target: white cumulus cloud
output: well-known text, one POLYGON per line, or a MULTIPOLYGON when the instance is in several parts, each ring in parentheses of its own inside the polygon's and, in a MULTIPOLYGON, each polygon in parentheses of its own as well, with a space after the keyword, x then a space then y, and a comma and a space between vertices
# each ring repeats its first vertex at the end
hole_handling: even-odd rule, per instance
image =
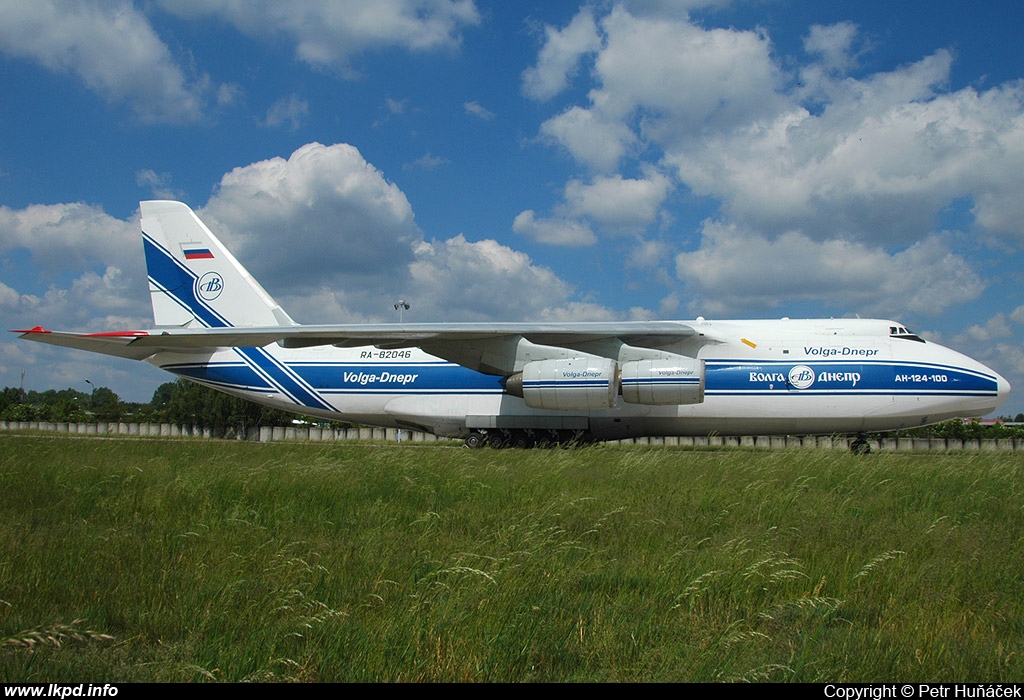
POLYGON ((407 197, 351 145, 310 143, 299 148, 287 158, 277 157, 237 168, 223 176, 216 193, 199 213, 213 231, 224 238, 253 273, 271 276, 274 287, 300 294, 328 282, 334 282, 401 269, 412 259, 411 244, 420 238, 407 197))
POLYGON ((159 38, 147 18, 129 2, 82 0, 75 2, 59 2, 55 0, 9 0, 0 4, 0 50, 9 55, 33 61, 52 71, 73 74, 89 88, 109 102, 128 104, 144 121, 186 123, 201 120, 210 86, 208 76, 190 74, 175 60, 166 44, 159 38))
POLYGON ((415 51, 452 50, 460 45, 462 29, 480 24, 481 17, 472 0, 377 0, 370 2, 359 0, 295 0, 288 2, 265 0, 161 0, 162 7, 169 12, 188 18, 214 16, 232 25, 247 35, 265 40, 274 40, 282 37, 295 44, 296 57, 312 65, 330 68, 345 76, 355 77, 358 73, 352 65, 352 58, 361 52, 395 47, 415 51))
POLYGON ((562 91, 578 71, 583 56, 597 50, 602 44, 592 12, 589 8, 583 8, 564 29, 558 29, 549 25, 544 27, 545 39, 535 64, 522 73, 522 89, 524 94, 534 99, 545 100, 553 97, 562 91))
POLYGON ((644 178, 624 178, 620 175, 595 177, 589 184, 576 180, 571 180, 566 184, 564 196, 568 211, 572 216, 589 218, 610 230, 618 232, 640 232, 656 220, 662 204, 671 189, 671 182, 666 176, 653 172, 644 178))
POLYGON ((581 222, 572 220, 555 218, 536 218, 534 210, 525 210, 516 216, 513 223, 513 230, 517 233, 528 237, 542 243, 572 247, 590 245, 596 242, 596 237, 587 225, 581 222))
POLYGON ((706 222, 699 250, 677 254, 676 271, 691 293, 691 309, 730 315, 742 310, 775 308, 785 301, 810 300, 871 315, 891 316, 897 309, 927 315, 939 314, 949 306, 979 297, 985 285, 965 257, 955 254, 942 236, 931 236, 895 253, 844 239, 816 241, 799 232, 786 232, 773 241, 734 225, 706 222))

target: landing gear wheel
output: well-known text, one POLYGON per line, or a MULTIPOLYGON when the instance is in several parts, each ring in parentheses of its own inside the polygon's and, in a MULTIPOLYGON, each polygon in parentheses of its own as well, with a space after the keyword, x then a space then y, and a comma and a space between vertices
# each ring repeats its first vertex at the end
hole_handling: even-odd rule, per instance
POLYGON ((560 431, 558 446, 565 449, 574 449, 579 447, 584 444, 583 435, 583 431, 579 430, 572 431, 560 431))
POLYGON ((856 455, 865 455, 870 453, 871 449, 870 445, 864 437, 858 436, 850 445, 851 452, 856 455))
POLYGON ((554 430, 549 430, 544 432, 538 431, 535 436, 535 440, 534 444, 537 449, 552 449, 559 446, 560 440, 560 431, 554 430))
POLYGON ((496 431, 494 432, 490 432, 487 436, 487 444, 494 449, 500 449, 504 447, 506 442, 505 436, 501 433, 496 431))
POLYGON ((465 447, 471 449, 477 449, 483 446, 484 442, 484 435, 473 430, 467 437, 464 444, 465 447))
POLYGON ((533 446, 532 439, 526 432, 520 431, 516 431, 511 436, 508 443, 509 447, 516 449, 527 449, 533 446))

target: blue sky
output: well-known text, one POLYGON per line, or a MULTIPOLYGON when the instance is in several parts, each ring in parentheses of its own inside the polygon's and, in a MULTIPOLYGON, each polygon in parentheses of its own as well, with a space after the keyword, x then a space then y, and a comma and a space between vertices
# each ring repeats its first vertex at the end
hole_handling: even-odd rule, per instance
MULTIPOLYGON (((144 328, 151 324, 138 224, 138 200, 171 197, 192 205, 296 320, 306 323, 396 320, 395 300, 409 299, 408 321, 582 320, 852 316, 894 318, 932 339, 978 357, 1024 388, 1024 69, 1017 34, 1024 21, 1020 3, 743 1, 500 2, 488 0, 385 0, 72 2, 9 0, 0 5, 0 313, 8 328, 43 326, 65 330, 144 328)), ((0 383, 37 389, 107 385, 128 400, 146 400, 167 376, 146 365, 27 344, 12 337, 0 340, 0 383)), ((1020 390, 1000 412, 1024 412, 1020 390)))

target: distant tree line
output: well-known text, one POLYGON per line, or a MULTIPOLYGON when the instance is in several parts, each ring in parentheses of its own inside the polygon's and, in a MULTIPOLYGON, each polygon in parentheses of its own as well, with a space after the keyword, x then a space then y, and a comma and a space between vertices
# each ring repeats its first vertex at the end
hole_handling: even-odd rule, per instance
MULTIPOLYGON (((201 426, 219 432, 230 428, 241 429, 266 426, 286 426, 304 418, 297 414, 267 407, 223 393, 184 379, 159 385, 149 403, 124 402, 108 387, 95 387, 90 393, 71 389, 26 392, 16 387, 5 387, 0 394, 0 419, 5 421, 166 423, 201 426)), ((306 418, 311 422, 323 422, 319 419, 306 418)))
POLYGON ((88 393, 72 389, 23 392, 17 387, 5 387, 0 395, 0 419, 11 421, 92 422, 120 420, 121 415, 131 412, 141 405, 124 403, 111 389, 104 387, 96 387, 92 392, 88 393))
POLYGON ((967 420, 955 419, 932 425, 908 430, 897 431, 887 434, 897 437, 917 437, 959 439, 1004 439, 1013 438, 1024 439, 1024 413, 1019 413, 1014 417, 1005 416, 1000 418, 994 423, 982 423, 976 420, 967 420))

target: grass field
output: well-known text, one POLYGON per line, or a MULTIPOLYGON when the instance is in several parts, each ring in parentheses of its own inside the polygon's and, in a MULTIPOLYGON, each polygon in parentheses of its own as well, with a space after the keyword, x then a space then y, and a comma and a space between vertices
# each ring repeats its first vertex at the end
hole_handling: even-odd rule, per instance
POLYGON ((473 451, 440 447, 83 439, 0 436, 0 681, 216 681, 1024 681, 1024 479, 1020 457, 1009 453, 875 454, 860 458, 839 451, 762 451, 595 447, 576 450, 473 451))

